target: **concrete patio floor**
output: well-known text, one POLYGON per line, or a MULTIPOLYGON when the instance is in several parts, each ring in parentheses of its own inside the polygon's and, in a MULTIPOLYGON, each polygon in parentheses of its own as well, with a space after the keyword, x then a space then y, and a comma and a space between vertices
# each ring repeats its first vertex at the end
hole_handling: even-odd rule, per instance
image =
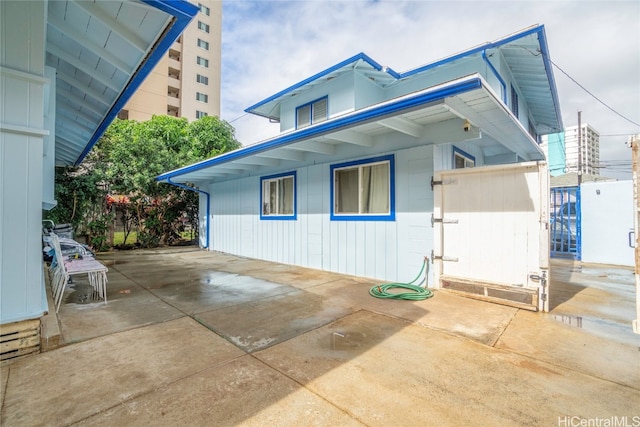
POLYGON ((64 346, 1 365, 1 426, 71 425, 334 426, 498 425, 572 426, 590 420, 610 421, 611 425, 640 426, 640 336, 631 332, 635 294, 632 270, 554 260, 551 278, 551 313, 534 313, 436 291, 434 298, 419 302, 382 300, 368 296, 371 280, 185 248, 110 253, 101 257, 109 266, 108 303, 77 304, 71 288, 57 316, 64 346))

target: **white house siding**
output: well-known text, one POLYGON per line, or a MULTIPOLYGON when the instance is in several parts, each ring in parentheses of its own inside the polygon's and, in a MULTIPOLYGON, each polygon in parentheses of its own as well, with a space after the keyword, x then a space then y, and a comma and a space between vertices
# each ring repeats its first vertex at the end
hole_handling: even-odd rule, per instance
POLYGON ((629 246, 629 233, 633 231, 634 221, 633 186, 631 181, 596 182, 590 182, 581 185, 581 206, 582 258, 583 262, 630 266, 634 266, 634 249, 629 246))
POLYGON ((0 2, 0 93, 0 194, 0 324, 40 317, 46 309, 44 294, 41 243, 41 217, 43 186, 43 140, 46 133, 44 129, 44 88, 47 81, 44 77, 44 59, 46 3, 31 1, 27 2, 0 2), (15 37, 14 34, 28 34, 28 37, 15 37))
POLYGON ((430 220, 433 207, 433 196, 430 185, 433 168, 433 149, 431 145, 395 151, 395 179, 396 221, 330 221, 330 163, 305 167, 297 170, 297 220, 260 220, 259 210, 260 180, 258 176, 211 185, 212 215, 212 249, 242 256, 385 280, 409 280, 414 278, 422 265, 423 258, 431 253, 433 236, 430 220))

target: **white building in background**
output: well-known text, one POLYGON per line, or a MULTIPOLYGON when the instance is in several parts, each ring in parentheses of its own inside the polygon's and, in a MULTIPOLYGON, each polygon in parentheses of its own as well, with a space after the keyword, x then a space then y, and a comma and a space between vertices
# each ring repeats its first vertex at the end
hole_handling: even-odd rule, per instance
POLYGON ((199 8, 199 12, 182 34, 174 43, 126 105, 118 114, 118 118, 142 121, 150 120, 153 115, 167 115, 186 118, 190 121, 206 116, 220 116, 220 90, 222 7, 222 2, 215 0, 189 0, 199 8))
MULTIPOLYGON (((594 128, 587 124, 581 124, 581 148, 582 152, 581 167, 582 174, 596 175, 600 175, 599 162, 600 164, 599 134, 594 128)), ((578 126, 573 126, 565 129, 565 153, 567 172, 577 172, 579 160, 578 157, 578 126)))
MULTIPOLYGON (((573 126, 565 129, 564 132, 542 136, 540 145, 547 159, 551 175, 555 176, 578 171, 578 126, 573 126)), ((600 175, 599 162, 600 164, 599 134, 594 128, 587 124, 581 124, 581 131, 582 151, 581 166, 582 174, 591 175, 600 175)))

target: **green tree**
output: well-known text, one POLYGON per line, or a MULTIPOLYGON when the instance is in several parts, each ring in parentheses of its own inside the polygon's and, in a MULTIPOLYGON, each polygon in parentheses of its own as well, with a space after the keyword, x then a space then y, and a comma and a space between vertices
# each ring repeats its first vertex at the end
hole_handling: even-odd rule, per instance
MULTIPOLYGON (((75 205, 92 206, 102 212, 102 216, 87 215, 85 210, 75 218, 75 224, 91 224, 91 230, 104 230, 103 223, 112 219, 112 214, 104 203, 106 192, 127 196, 130 202, 126 207, 121 206, 120 213, 138 227, 138 238, 143 246, 152 246, 177 240, 183 224, 181 218, 187 214, 192 224, 197 225, 197 220, 194 216, 194 208, 198 202, 198 194, 178 187, 156 183, 155 178, 160 174, 240 147, 232 126, 216 117, 208 116, 190 123, 186 119, 167 116, 155 116, 145 123, 126 120, 115 120, 88 157, 81 170, 74 173, 67 171, 61 172, 57 194, 59 200, 75 190, 79 201, 75 205), (77 186, 82 186, 82 193, 77 190, 77 186)), ((66 222, 65 218, 73 218, 74 209, 66 203, 63 209, 50 211, 56 222, 66 222)))

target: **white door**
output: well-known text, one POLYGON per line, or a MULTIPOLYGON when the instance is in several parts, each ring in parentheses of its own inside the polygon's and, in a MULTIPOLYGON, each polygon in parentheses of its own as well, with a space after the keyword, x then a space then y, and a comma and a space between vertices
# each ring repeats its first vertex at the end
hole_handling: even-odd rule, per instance
POLYGON ((440 171, 434 175, 434 270, 437 286, 475 298, 533 310, 548 311, 549 267, 549 240, 548 219, 549 191, 547 165, 541 161, 516 164, 440 171))

